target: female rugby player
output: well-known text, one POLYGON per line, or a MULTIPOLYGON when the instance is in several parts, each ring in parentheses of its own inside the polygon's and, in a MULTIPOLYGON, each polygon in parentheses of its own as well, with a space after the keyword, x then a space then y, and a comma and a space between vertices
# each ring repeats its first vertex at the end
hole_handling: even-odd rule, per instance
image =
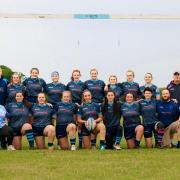
POLYGON ((146 73, 144 78, 145 82, 145 85, 141 86, 140 85, 140 90, 143 98, 145 98, 144 95, 144 91, 146 87, 149 87, 152 91, 152 98, 158 100, 160 100, 160 92, 157 86, 153 84, 152 83, 153 77, 151 73, 146 73))
POLYGON ((117 82, 117 76, 113 75, 112 74, 109 78, 109 84, 105 86, 104 90, 105 90, 106 93, 108 90, 113 90, 115 93, 117 101, 118 99, 118 102, 123 94, 122 88, 120 83, 117 82))
POLYGON ((46 93, 48 97, 48 102, 52 104, 53 106, 57 103, 61 101, 61 99, 63 91, 67 90, 66 89, 66 86, 63 84, 59 82, 59 73, 56 71, 55 71, 51 73, 52 83, 47 84, 46 89, 46 93))
MULTIPOLYGON (((86 81, 85 82, 85 89, 87 89, 91 92, 92 98, 92 102, 94 102, 100 104, 103 102, 105 93, 104 94, 104 89, 105 85, 104 81, 98 79, 98 71, 95 69, 91 69, 90 72, 91 79, 86 81)), ((91 144, 95 150, 96 141, 96 137, 92 134, 91 140, 91 144)))
POLYGON ((25 94, 25 85, 24 87, 21 83, 21 78, 17 72, 16 72, 14 73, 13 73, 11 77, 11 81, 8 86, 7 91, 7 99, 6 101, 7 105, 9 103, 16 102, 16 93, 19 92, 23 92, 21 93, 25 94))
POLYGON ((53 141, 54 143, 55 135, 55 128, 53 125, 56 118, 56 114, 54 110, 50 105, 46 103, 46 98, 44 93, 39 93, 38 96, 38 103, 34 104, 32 104, 31 110, 32 120, 32 124, 33 132, 35 139, 36 144, 39 150, 40 149, 44 149, 45 147, 45 136, 49 137, 48 138, 48 148, 49 150, 53 150, 54 148, 53 141))
POLYGON ((37 68, 32 68, 30 72, 30 77, 24 80, 23 84, 26 88, 26 93, 25 98, 28 102, 32 103, 36 103, 37 102, 37 98, 38 94, 45 91, 46 87, 46 82, 42 79, 38 77, 39 75, 39 69, 37 68))
POLYGON ((152 134, 154 133, 156 147, 158 143, 157 137, 157 133, 155 129, 156 124, 158 121, 156 109, 156 104, 157 106, 156 100, 153 98, 152 100, 152 89, 148 87, 146 88, 145 88, 143 92, 145 99, 144 99, 139 102, 140 104, 141 113, 143 121, 144 131, 144 135, 146 143, 146 145, 148 148, 152 148, 153 146, 152 134))
POLYGON ((114 149, 119 150, 121 149, 120 145, 122 137, 122 127, 120 124, 121 115, 120 102, 117 101, 115 93, 113 90, 109 90, 106 95, 105 101, 102 105, 103 120, 106 127, 106 143, 107 149, 112 149, 114 146, 114 149))
POLYGON ((82 124, 82 131, 84 148, 86 148, 86 149, 91 147, 91 133, 95 134, 96 136, 99 132, 100 134, 100 149, 103 150, 105 149, 105 144, 104 146, 105 140, 105 136, 106 130, 105 132, 105 127, 102 121, 103 119, 99 104, 93 102, 91 93, 89 90, 85 90, 83 93, 82 100, 83 102, 78 111, 77 115, 77 119, 80 124, 82 124), (92 131, 90 131, 86 128, 85 123, 86 125, 87 121, 89 118, 93 118, 94 119, 95 127, 92 131))
POLYGON ((65 150, 69 149, 68 138, 69 135, 71 146, 71 150, 76 150, 76 145, 75 147, 76 139, 76 124, 75 126, 76 120, 76 116, 77 106, 73 103, 71 101, 71 95, 70 91, 64 91, 62 95, 62 99, 61 102, 57 103, 55 107, 56 113, 57 111, 56 129, 56 136, 59 142, 58 144, 59 144, 61 149, 65 150))
POLYGON ((128 148, 132 149, 133 148, 139 148, 140 146, 140 142, 144 132, 144 128, 141 124, 140 113, 140 105, 139 103, 134 101, 134 97, 132 93, 127 93, 125 97, 125 102, 121 105, 121 109, 123 118, 124 134, 127 144, 128 148))
POLYGON ((126 73, 127 81, 122 83, 123 94, 125 97, 127 93, 132 93, 134 97, 135 100, 137 100, 141 98, 141 92, 139 86, 139 84, 135 82, 134 83, 134 78, 135 76, 133 71, 132 70, 128 70, 126 73))
POLYGON ((22 92, 16 92, 15 97, 16 102, 14 102, 7 104, 6 108, 8 113, 8 124, 13 130, 13 136, 14 134, 13 143, 15 149, 20 150, 22 147, 22 135, 26 135, 29 145, 29 148, 32 149, 34 148, 34 138, 31 124, 29 122, 30 112, 29 114, 29 109, 28 109, 23 101, 24 97, 22 92))
MULTIPOLYGON (((84 90, 84 84, 80 79, 81 75, 80 71, 76 69, 77 70, 73 70, 71 78, 71 80, 67 85, 67 91, 68 89, 71 93, 72 98, 72 102, 76 104, 79 108, 80 104, 81 106, 82 94, 84 90)), ((82 138, 81 127, 79 123, 78 125, 78 130, 79 144, 79 148, 82 148, 82 138)))

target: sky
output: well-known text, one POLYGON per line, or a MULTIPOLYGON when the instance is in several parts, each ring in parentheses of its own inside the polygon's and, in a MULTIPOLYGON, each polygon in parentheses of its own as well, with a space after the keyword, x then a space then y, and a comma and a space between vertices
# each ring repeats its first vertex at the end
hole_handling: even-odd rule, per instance
MULTIPOLYGON (((113 19, 101 20, 96 20, 58 19, 0 19, 0 63, 10 67, 15 71, 19 71, 29 76, 30 67, 38 67, 40 70, 40 76, 44 78, 47 82, 50 82, 50 73, 55 70, 59 71, 63 83, 67 83, 70 78, 72 70, 77 68, 81 70, 82 74, 82 80, 89 79, 89 69, 96 67, 99 71, 99 79, 103 79, 107 84, 108 76, 112 74, 117 75, 120 82, 125 81, 125 72, 129 69, 135 70, 135 79, 140 85, 144 83, 143 77, 146 72, 151 72, 154 77, 154 83, 161 87, 167 85, 171 79, 174 71, 180 71, 180 20, 117 20, 113 19)), ((107 1, 103 0, 96 1, 92 0, 80 0, 76 1, 60 0, 33 0, 29 1, 17 0, 0 0, 0 13, 47 13, 72 14, 91 13, 132 14, 164 14, 171 15, 180 14, 180 1, 176 0, 146 0, 142 1, 136 0, 128 0, 124 1, 118 0, 111 0, 107 1)))

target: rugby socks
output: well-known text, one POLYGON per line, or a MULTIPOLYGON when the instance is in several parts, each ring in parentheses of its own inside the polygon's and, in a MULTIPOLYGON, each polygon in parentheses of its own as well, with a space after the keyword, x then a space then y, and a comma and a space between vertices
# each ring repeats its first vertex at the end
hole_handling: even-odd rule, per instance
POLYGON ((79 141, 79 148, 82 148, 82 133, 78 133, 79 141))
POLYGON ((115 140, 115 144, 118 145, 122 142, 121 141, 122 137, 120 137, 116 136, 115 140))
POLYGON ((31 148, 35 147, 34 146, 34 138, 32 129, 28 130, 26 130, 25 135, 26 133, 26 137, 28 141, 30 149, 31 148))
POLYGON ((100 149, 104 150, 105 148, 105 140, 100 140, 100 149))
POLYGON ((137 140, 136 138, 135 143, 135 147, 138 148, 140 147, 140 140, 137 140))
POLYGON ((75 145, 76 141, 76 138, 74 138, 70 139, 70 141, 71 145, 75 145))
POLYGON ((180 148, 180 141, 178 141, 177 146, 177 148, 180 148))
POLYGON ((53 146, 53 143, 48 142, 48 146, 49 148, 53 146))
POLYGON ((92 139, 91 142, 91 146, 96 146, 96 139, 92 139))
POLYGON ((164 133, 164 129, 160 129, 160 131, 159 129, 157 135, 158 141, 158 145, 161 146, 162 146, 162 141, 164 133))
POLYGON ((155 145, 155 146, 158 145, 158 137, 157 132, 154 132, 155 145))

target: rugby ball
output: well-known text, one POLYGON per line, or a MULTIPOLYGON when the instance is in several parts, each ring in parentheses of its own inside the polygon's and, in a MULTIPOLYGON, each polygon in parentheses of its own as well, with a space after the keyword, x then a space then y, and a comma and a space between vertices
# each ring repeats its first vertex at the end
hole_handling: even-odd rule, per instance
POLYGON ((94 122, 94 118, 90 117, 89 117, 85 124, 85 125, 88 130, 89 131, 93 131, 95 129, 96 125, 95 120, 94 122))

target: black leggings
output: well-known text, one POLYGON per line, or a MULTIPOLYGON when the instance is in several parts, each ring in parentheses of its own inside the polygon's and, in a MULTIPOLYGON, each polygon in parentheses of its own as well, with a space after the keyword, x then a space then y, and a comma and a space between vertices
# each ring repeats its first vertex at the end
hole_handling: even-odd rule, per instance
POLYGON ((4 150, 5 149, 7 148, 7 144, 10 145, 12 145, 13 137, 13 129, 6 125, 1 128, 0 129, 0 136, 1 146, 4 150))

